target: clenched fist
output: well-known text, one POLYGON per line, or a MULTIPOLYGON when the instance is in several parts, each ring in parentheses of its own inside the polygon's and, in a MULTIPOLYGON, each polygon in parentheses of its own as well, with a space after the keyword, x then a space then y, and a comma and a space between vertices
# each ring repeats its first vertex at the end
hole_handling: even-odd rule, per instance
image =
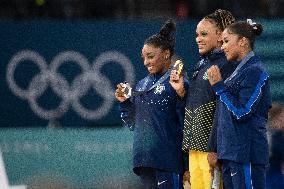
POLYGON ((210 81, 211 86, 222 80, 222 78, 219 67, 216 65, 211 66, 207 71, 208 77, 209 83, 210 81))
POLYGON ((117 86, 117 88, 115 94, 116 99, 121 102, 125 101, 127 99, 124 95, 124 92, 123 83, 119 83, 117 86))

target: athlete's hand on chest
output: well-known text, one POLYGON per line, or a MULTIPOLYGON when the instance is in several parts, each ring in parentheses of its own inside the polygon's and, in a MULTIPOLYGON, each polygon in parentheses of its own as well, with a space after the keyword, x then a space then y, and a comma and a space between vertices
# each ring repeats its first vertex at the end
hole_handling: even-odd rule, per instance
POLYGON ((219 67, 216 65, 211 66, 207 71, 208 77, 209 82, 211 85, 212 86, 222 80, 222 78, 219 67))

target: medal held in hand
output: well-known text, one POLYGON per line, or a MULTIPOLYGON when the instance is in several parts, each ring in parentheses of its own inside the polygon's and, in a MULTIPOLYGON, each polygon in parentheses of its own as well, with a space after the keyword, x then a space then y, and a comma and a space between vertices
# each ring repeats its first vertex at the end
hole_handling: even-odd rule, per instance
POLYGON ((126 82, 122 84, 123 89, 122 92, 123 92, 125 97, 128 98, 130 98, 132 95, 132 89, 129 83, 126 82))
POLYGON ((144 91, 137 91, 133 90, 133 89, 130 85, 129 83, 125 82, 122 84, 123 89, 122 92, 124 93, 124 97, 129 98, 132 96, 137 96, 142 94, 146 92, 144 91))
POLYGON ((181 60, 177 60, 174 65, 173 68, 173 70, 176 70, 178 75, 180 76, 183 70, 183 64, 181 60))

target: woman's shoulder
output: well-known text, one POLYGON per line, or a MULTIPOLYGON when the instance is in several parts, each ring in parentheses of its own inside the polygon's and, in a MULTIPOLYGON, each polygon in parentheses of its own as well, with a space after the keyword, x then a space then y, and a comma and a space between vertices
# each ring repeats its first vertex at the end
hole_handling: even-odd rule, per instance
POLYGON ((267 73, 267 72, 266 68, 261 59, 260 56, 254 55, 256 56, 251 57, 246 64, 247 64, 247 69, 245 70, 252 72, 263 72, 267 73))
POLYGON ((269 74, 263 66, 263 65, 256 62, 251 64, 247 67, 240 73, 238 73, 244 76, 241 76, 250 80, 259 81, 259 80, 266 81, 269 76, 269 74))

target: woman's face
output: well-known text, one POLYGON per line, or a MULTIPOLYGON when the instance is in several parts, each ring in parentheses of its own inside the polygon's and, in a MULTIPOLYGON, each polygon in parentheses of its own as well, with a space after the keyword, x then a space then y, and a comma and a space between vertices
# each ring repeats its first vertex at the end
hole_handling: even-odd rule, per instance
POLYGON ((168 50, 162 51, 161 49, 150 44, 146 44, 143 46, 142 53, 142 57, 144 61, 144 65, 147 69, 150 74, 160 74, 167 70, 168 66, 167 61, 171 60, 170 59, 170 54, 168 50))
POLYGON ((242 59, 241 56, 242 49, 241 46, 241 41, 238 35, 230 33, 227 29, 225 29, 222 34, 222 38, 223 42, 221 49, 223 50, 228 61, 239 61, 242 59))
POLYGON ((197 26, 196 31, 196 40, 200 54, 203 55, 215 49, 216 48, 220 48, 221 46, 221 31, 219 30, 214 22, 207 19, 202 19, 197 26))

